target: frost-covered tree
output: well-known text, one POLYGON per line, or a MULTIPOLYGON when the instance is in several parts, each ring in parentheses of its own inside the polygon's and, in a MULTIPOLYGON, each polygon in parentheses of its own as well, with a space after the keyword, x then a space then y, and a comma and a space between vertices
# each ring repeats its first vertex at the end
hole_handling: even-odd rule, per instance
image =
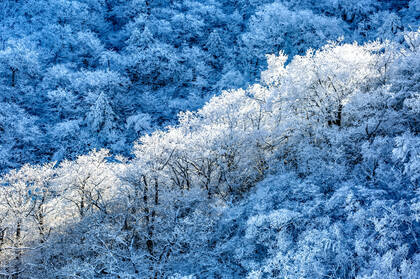
POLYGON ((117 127, 116 125, 117 117, 112 108, 109 102, 105 93, 100 93, 95 101, 86 117, 86 121, 92 132, 93 133, 98 135, 97 137, 100 142, 111 142, 117 140, 117 127))
POLYGON ((323 45, 328 40, 335 40, 339 37, 345 35, 345 24, 338 19, 331 19, 314 14, 308 10, 297 11, 289 10, 284 4, 276 2, 259 7, 254 15, 250 18, 249 25, 249 30, 240 37, 243 44, 240 55, 247 65, 253 65, 248 69, 253 70, 250 74, 255 75, 265 68, 265 54, 277 53, 282 50, 291 55, 302 54, 311 47, 318 48, 323 45))
POLYGON ((50 186, 55 173, 53 169, 53 163, 34 167, 27 165, 18 170, 14 170, 1 178, 0 183, 0 211, 3 219, 2 223, 1 238, 1 263, 0 267, 1 273, 12 278, 21 278, 20 274, 30 274, 30 269, 38 267, 41 268, 45 264, 42 260, 42 255, 45 250, 45 243, 49 236, 54 225, 51 221, 50 215, 55 209, 52 201, 55 194, 50 186), (41 257, 31 259, 31 255, 36 254, 41 255, 41 257), (31 266, 28 266, 27 262, 31 262, 31 266))
POLYGON ((38 126, 36 124, 36 118, 27 114, 23 109, 16 105, 5 102, 0 102, 0 131, 1 135, 0 142, 0 169, 5 170, 12 168, 18 168, 20 164, 23 164, 27 161, 31 161, 36 160, 37 153, 39 152, 39 143, 38 141, 41 133, 38 126))

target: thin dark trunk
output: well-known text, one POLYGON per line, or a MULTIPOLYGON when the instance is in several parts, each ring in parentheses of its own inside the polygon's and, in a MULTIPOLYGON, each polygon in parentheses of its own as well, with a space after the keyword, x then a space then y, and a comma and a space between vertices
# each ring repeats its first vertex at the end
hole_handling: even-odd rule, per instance
POLYGON ((341 104, 339 104, 337 115, 337 119, 336 119, 335 123, 337 126, 341 127, 342 119, 342 113, 343 105, 341 104))
POLYGON ((11 82, 11 86, 14 87, 15 87, 16 83, 16 74, 17 70, 13 68, 11 68, 12 73, 11 82))
POLYGON ((82 196, 81 199, 80 208, 79 213, 81 218, 85 217, 84 216, 84 210, 85 206, 84 201, 84 196, 82 196))
POLYGON ((2 249, 3 244, 4 246, 5 239, 5 235, 6 229, 2 229, 1 231, 0 229, 0 253, 2 249))
POLYGON ((14 273, 12 277, 14 279, 18 279, 19 277, 20 270, 21 266, 21 250, 19 249, 21 245, 20 246, 21 238, 21 222, 20 218, 17 222, 16 232, 15 241, 16 241, 15 246, 16 249, 15 254, 15 269, 14 273))
POLYGON ((148 234, 148 239, 146 240, 146 244, 148 251, 150 255, 153 255, 153 243, 152 239, 153 237, 153 233, 150 222, 150 209, 148 203, 148 185, 147 180, 145 176, 143 176, 144 191, 143 194, 144 210, 146 227, 148 234))

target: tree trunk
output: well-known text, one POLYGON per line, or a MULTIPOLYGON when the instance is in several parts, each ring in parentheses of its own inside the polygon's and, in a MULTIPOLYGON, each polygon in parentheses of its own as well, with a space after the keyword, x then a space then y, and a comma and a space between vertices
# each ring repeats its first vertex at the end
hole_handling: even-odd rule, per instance
POLYGON ((144 187, 143 196, 144 208, 145 220, 145 224, 148 235, 148 239, 146 240, 146 244, 148 251, 150 255, 153 255, 153 242, 152 240, 153 236, 153 232, 151 227, 150 216, 150 209, 148 203, 148 191, 149 191, 146 177, 144 175, 142 176, 144 187))
POLYGON ((18 218, 17 223, 15 239, 15 249, 16 247, 15 254, 15 263, 14 272, 12 276, 13 279, 18 279, 21 267, 21 249, 20 251, 21 245, 21 224, 22 220, 18 218))
POLYGON ((337 116, 335 121, 334 124, 340 127, 341 127, 342 119, 342 113, 343 105, 340 103, 338 107, 337 116))
POLYGON ((12 73, 11 82, 11 86, 14 87, 15 87, 16 83, 16 75, 17 69, 13 68, 11 68, 12 73))

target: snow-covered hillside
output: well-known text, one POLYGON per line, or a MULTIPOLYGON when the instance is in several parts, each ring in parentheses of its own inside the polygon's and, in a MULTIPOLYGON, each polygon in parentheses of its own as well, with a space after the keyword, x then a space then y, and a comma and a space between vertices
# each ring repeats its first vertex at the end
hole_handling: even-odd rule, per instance
POLYGON ((0 279, 107 278, 276 278, 417 279, 420 275, 420 58, 419 1, 242 1, 70 0, 16 1, 6 0, 1 3, 0 32, 3 43, 0 49, 0 181, 0 279))

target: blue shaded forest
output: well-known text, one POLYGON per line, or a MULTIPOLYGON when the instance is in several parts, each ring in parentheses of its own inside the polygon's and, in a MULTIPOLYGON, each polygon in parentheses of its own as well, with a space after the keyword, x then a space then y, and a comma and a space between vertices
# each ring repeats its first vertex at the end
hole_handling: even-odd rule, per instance
POLYGON ((169 278, 173 279, 214 278, 297 278, 418 279, 420 273, 420 1, 348 0, 259 0, 2 0, 0 8, 0 279, 49 278, 169 278))

